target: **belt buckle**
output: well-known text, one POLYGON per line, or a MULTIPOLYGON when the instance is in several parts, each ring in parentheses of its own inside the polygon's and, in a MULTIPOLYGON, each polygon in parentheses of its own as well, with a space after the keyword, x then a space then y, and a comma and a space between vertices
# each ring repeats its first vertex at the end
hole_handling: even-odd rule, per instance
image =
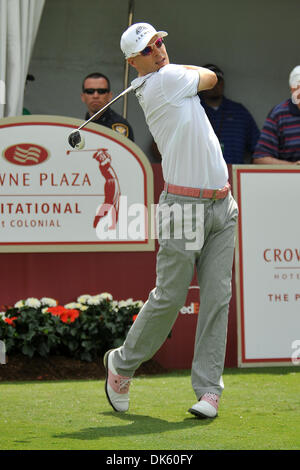
POLYGON ((217 199, 217 194, 218 190, 217 189, 213 190, 213 191, 211 199, 214 201, 218 200, 217 199))

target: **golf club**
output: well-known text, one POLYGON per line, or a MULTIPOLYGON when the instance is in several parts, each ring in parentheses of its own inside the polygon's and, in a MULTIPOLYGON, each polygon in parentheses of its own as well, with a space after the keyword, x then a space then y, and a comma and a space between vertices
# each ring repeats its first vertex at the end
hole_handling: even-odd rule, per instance
POLYGON ((95 149, 97 148, 93 149, 82 149, 72 150, 68 150, 66 151, 66 155, 68 155, 73 152, 77 152, 76 153, 79 151, 84 152, 94 152, 99 151, 99 148, 95 149))
POLYGON ((92 121, 97 117, 101 116, 106 110, 109 106, 110 106, 115 102, 128 93, 133 90, 133 86, 130 86, 127 88, 122 92, 114 98, 102 108, 76 129, 72 131, 68 138, 68 142, 70 146, 79 150, 84 148, 85 142, 83 137, 80 133, 80 130, 85 127, 88 123, 92 121))

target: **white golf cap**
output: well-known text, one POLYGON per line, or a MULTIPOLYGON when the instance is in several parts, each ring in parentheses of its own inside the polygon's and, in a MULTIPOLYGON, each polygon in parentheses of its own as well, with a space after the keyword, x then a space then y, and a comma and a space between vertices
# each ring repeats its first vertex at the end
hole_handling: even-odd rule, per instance
POLYGON ((295 88, 300 85, 300 65, 297 65, 291 72, 289 78, 289 83, 290 87, 295 88))
POLYGON ((124 54, 126 59, 134 56, 145 48, 153 36, 164 37, 168 35, 168 33, 164 31, 158 31, 151 25, 147 23, 137 23, 132 25, 122 34, 120 43, 121 49, 124 54))

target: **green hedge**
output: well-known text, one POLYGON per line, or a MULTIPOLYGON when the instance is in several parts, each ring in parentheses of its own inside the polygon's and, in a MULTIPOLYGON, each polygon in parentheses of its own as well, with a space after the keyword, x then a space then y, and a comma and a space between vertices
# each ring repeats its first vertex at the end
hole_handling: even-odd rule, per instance
POLYGON ((5 308, 0 314, 0 338, 5 344, 7 354, 21 353, 29 357, 38 356, 47 357, 51 355, 63 355, 86 361, 91 361, 104 354, 107 349, 120 346, 124 340, 143 303, 142 301, 134 301, 130 299, 115 302, 109 292, 96 295, 82 295, 74 302, 61 306, 56 300, 45 297, 39 300, 35 298, 30 298, 18 301, 14 306, 5 308))

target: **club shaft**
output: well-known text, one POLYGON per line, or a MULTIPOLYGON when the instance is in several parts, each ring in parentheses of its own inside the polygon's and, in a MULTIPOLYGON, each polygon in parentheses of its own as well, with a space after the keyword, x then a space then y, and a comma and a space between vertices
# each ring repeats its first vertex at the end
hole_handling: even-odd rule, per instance
POLYGON ((114 98, 102 108, 98 111, 80 126, 77 129, 78 131, 85 127, 89 122, 93 121, 96 117, 100 117, 112 104, 128 93, 134 89, 132 88, 134 87, 130 86, 127 88, 122 92, 114 98))
MULTIPOLYGON (((128 27, 132 26, 134 11, 135 1, 133 0, 129 0, 128 21, 128 27)), ((129 74, 129 65, 127 60, 125 60, 124 75, 124 88, 128 88, 129 74)), ((127 118, 128 98, 127 94, 124 98, 123 103, 123 118, 127 118)))
POLYGON ((67 154, 71 153, 72 152, 76 153, 83 152, 95 152, 100 150, 99 148, 95 149, 97 148, 93 149, 87 149, 71 150, 67 150, 67 154))

